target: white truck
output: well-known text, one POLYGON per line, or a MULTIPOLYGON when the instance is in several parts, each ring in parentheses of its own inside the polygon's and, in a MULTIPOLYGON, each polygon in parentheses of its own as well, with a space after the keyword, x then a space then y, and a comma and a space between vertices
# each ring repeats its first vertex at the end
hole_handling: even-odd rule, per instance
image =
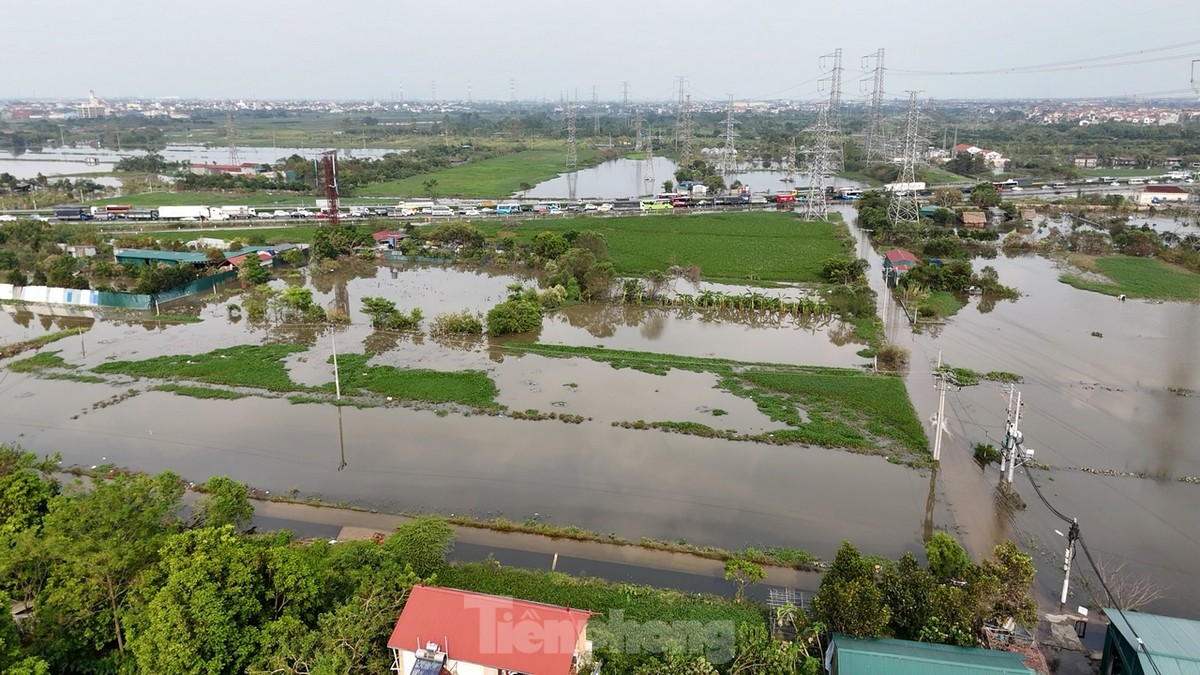
POLYGON ((886 184, 884 188, 886 191, 898 193, 907 193, 925 190, 927 186, 925 182, 898 182, 886 184))
POLYGON ((219 207, 197 206, 159 206, 158 211, 160 220, 176 220, 221 221, 228 220, 228 216, 219 207))
MULTIPOLYGON (((219 207, 219 211, 225 215, 227 219, 243 220, 248 219, 253 219, 256 215, 256 210, 250 207, 241 205, 228 205, 219 207)), ((218 207, 213 207, 209 212, 217 211, 218 207)))

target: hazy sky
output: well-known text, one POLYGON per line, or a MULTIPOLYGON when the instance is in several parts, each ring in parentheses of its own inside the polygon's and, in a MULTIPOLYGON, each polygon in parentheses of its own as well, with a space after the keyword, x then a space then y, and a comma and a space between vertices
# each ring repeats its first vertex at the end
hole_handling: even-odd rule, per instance
POLYGON ((862 100, 870 83, 862 83, 861 56, 885 48, 887 97, 902 97, 905 89, 917 89, 934 98, 1071 97, 1182 94, 1190 90, 1191 59, 1200 57, 1200 1, 1068 0, 1004 0, 996 2, 874 0, 809 2, 796 0, 424 0, 8 0, 3 8, 5 65, 0 80, 0 97, 83 97, 90 87, 101 97, 328 98, 430 100, 453 99, 491 99, 509 99, 512 79, 517 99, 558 99, 563 92, 588 100, 595 85, 601 100, 620 100, 622 81, 629 81, 631 100, 660 101, 673 97, 676 76, 687 75, 694 100, 822 97, 819 56, 844 49, 843 99, 862 100), (979 71, 1083 61, 1110 67, 1037 72, 960 75, 918 75, 907 71, 979 71))

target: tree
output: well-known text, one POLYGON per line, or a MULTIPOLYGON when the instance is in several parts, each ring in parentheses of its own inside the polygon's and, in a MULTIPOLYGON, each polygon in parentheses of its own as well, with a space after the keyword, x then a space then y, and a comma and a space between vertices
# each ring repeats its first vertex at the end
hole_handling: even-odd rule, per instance
POLYGON ((1011 617, 1021 624, 1027 626, 1036 626, 1038 618, 1037 603, 1030 593, 1036 572, 1031 556, 1023 552, 1010 540, 993 548, 993 559, 986 560, 981 566, 983 574, 993 577, 998 583, 997 591, 992 598, 990 612, 985 619, 1001 623, 1011 617))
POLYGON ((991 182, 981 182, 973 187, 971 193, 969 200, 971 204, 984 208, 989 207, 998 206, 1001 202, 1001 196, 997 188, 991 182))
POLYGON ((393 553, 398 561, 411 567, 412 571, 422 578, 427 578, 445 565, 446 557, 453 548, 454 530, 445 519, 437 516, 420 516, 401 524, 387 540, 386 545, 388 550, 393 553))
POLYGON ((930 611, 928 597, 933 585, 933 579, 928 571, 922 568, 912 552, 904 554, 896 564, 885 565, 880 576, 879 585, 883 593, 883 599, 891 610, 891 626, 896 637, 903 639, 916 639, 925 625, 930 611))
POLYGON ((254 545, 236 536, 230 526, 193 530, 171 537, 162 549, 162 558, 156 570, 162 580, 147 586, 144 608, 131 628, 130 646, 143 672, 214 674, 242 672, 255 651, 265 612, 260 600, 264 592, 257 551, 254 545))
POLYGON ((933 203, 944 208, 952 209, 958 206, 962 203, 963 196, 962 191, 956 188, 938 188, 933 191, 933 195, 932 199, 933 203))
POLYGON ((43 523, 41 551, 53 565, 38 600, 37 615, 39 622, 74 624, 71 631, 59 634, 57 650, 64 658, 106 650, 114 642, 122 658, 125 652, 125 619, 130 607, 130 594, 141 571, 157 562, 160 548, 169 535, 181 529, 178 514, 184 489, 178 475, 168 472, 157 475, 119 475, 111 480, 96 480, 87 491, 79 481, 53 500, 43 523))
POLYGON ((821 272, 821 276, 832 283, 847 284, 855 284, 865 281, 865 272, 868 267, 867 261, 861 259, 842 256, 838 256, 825 259, 821 272))
POLYGON ((267 283, 271 277, 271 270, 270 268, 257 263, 257 259, 252 260, 248 258, 242 265, 238 272, 238 278, 253 286, 255 286, 267 283))
POLYGON ((214 476, 198 488, 204 495, 193 508, 193 527, 221 527, 227 525, 239 530, 248 525, 253 517, 254 509, 249 500, 249 491, 246 485, 235 481, 225 476, 214 476))
POLYGON ((533 189, 533 186, 527 182, 522 181, 519 186, 519 189, 522 193, 522 197, 527 197, 529 191, 533 189))
POLYGON ((813 598, 811 608, 814 619, 825 624, 828 630, 854 637, 875 637, 885 635, 891 616, 891 610, 884 602, 883 594, 876 585, 874 565, 863 558, 855 547, 848 542, 844 542, 838 551, 829 569, 823 576, 818 593, 813 598))
POLYGON ((426 194, 432 200, 436 202, 438 197, 438 179, 430 179, 421 183, 426 194))
POLYGON ((533 242, 533 248, 535 255, 544 260, 552 260, 557 258, 567 251, 570 247, 570 245, 563 236, 557 233, 548 231, 544 231, 535 235, 533 242))
POLYGON ((747 585, 756 583, 764 579, 766 575, 761 565, 742 557, 735 557, 726 561, 724 567, 724 578, 735 583, 736 587, 736 602, 740 603, 744 602, 745 589, 747 585))
POLYGON ((401 313, 393 302, 380 297, 364 296, 362 300, 364 313, 371 317, 372 327, 378 330, 397 331, 418 329, 423 318, 423 313, 419 308, 415 308, 407 314, 401 313))
POLYGON ((673 192, 675 185, 673 181, 669 180, 665 180, 662 184, 662 188, 664 192, 673 192))
POLYGON ((946 533, 940 531, 935 533, 926 546, 926 554, 929 570, 933 577, 939 581, 956 580, 964 580, 974 564, 958 541, 946 533))

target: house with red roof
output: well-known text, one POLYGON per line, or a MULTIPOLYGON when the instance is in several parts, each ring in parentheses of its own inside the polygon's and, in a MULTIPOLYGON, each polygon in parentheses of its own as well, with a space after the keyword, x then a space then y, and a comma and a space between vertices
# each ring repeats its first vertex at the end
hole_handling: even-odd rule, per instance
POLYGON ((1134 198, 1139 205, 1144 206, 1169 202, 1187 202, 1191 193, 1176 185, 1162 185, 1145 185, 1134 198))
POLYGON ((578 668, 590 660, 592 644, 586 637, 586 628, 591 612, 460 590, 417 585, 412 590, 388 642, 394 658, 391 670, 402 675, 578 675, 578 668))
POLYGON ((891 249, 885 252, 883 261, 884 275, 889 285, 894 285, 900 275, 918 266, 920 262, 916 255, 909 251, 901 249, 891 249))

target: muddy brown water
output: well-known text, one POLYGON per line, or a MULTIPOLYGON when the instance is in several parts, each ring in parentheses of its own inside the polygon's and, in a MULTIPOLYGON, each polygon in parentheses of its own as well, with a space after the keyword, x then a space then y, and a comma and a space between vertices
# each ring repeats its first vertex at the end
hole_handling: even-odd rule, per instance
MULTIPOLYGON (((1200 616, 1200 588, 1192 579, 1200 553, 1200 487, 1177 480, 1200 473, 1200 354, 1194 339, 1200 324, 1200 305, 1126 300, 1078 290, 1059 282, 1055 263, 1039 257, 1002 258, 974 263, 994 265, 1003 283, 1017 287, 1024 295, 1016 302, 1000 302, 983 314, 976 299, 944 325, 914 335, 901 315, 881 301, 884 315, 898 319, 888 332, 912 351, 913 371, 908 378, 910 394, 923 419, 931 418, 938 402, 931 371, 940 351, 945 362, 979 371, 1000 370, 1022 374, 1022 432, 1037 461, 1055 468, 1032 473, 1055 509, 1078 520, 1090 552, 1110 568, 1127 563, 1115 581, 1149 578, 1164 589, 1164 598, 1150 606, 1151 610, 1191 617, 1200 616), (1106 476, 1085 472, 1082 468, 1144 474, 1146 478, 1106 476)), ((975 442, 999 443, 1004 435, 1007 386, 988 382, 947 393, 947 415, 951 434, 944 442, 940 490, 954 513, 960 535, 977 556, 1005 537, 1014 537, 1034 553, 1042 589, 1055 608, 1062 581, 1061 563, 1066 525, 1041 503, 1021 470, 1013 483, 1028 508, 1009 512, 996 501, 997 465, 981 470, 969 456, 975 442)), ((1069 607, 1093 600, 1078 581, 1073 581, 1069 607)), ((878 258, 872 254, 873 282, 882 293, 878 258)), ((1087 567, 1081 550, 1075 567, 1087 567)))

